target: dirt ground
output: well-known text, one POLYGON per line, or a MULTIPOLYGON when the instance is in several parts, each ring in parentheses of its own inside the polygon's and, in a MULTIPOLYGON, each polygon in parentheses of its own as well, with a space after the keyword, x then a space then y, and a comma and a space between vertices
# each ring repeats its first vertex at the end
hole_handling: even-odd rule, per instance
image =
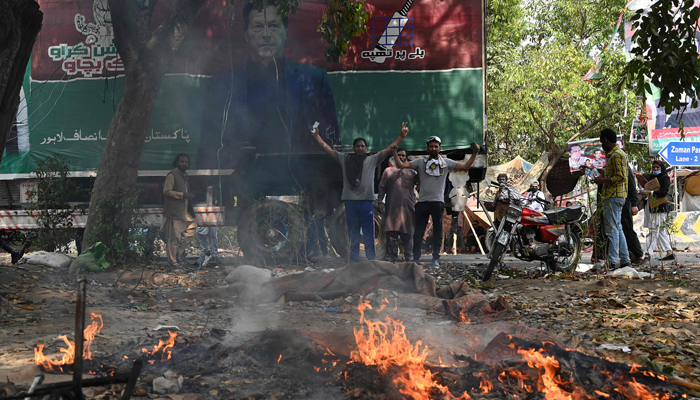
MULTIPOLYGON (((310 349, 302 358, 301 349, 315 346, 287 332, 300 332, 314 340, 318 348, 328 347, 335 353, 347 356, 354 347, 353 328, 359 325, 359 312, 355 309, 360 296, 347 300, 240 305, 225 284, 225 267, 246 263, 245 259, 229 256, 216 266, 206 266, 193 277, 192 271, 173 272, 162 263, 124 269, 116 266, 107 272, 86 274, 88 289, 87 312, 100 314, 105 324, 92 345, 95 360, 125 372, 133 359, 138 358, 142 348, 150 349, 169 336, 166 330, 153 331, 158 325, 179 327, 172 360, 145 365, 137 393, 144 398, 199 399, 214 398, 362 398, 355 388, 349 392, 329 386, 301 369, 299 360, 314 364, 320 356, 310 349), (153 394, 151 381, 168 369, 185 378, 181 393, 165 396, 153 394)), ((409 340, 421 340, 430 350, 429 362, 439 363, 454 353, 468 356, 482 349, 495 334, 520 324, 554 333, 569 347, 622 362, 639 364, 700 384, 700 324, 698 318, 700 302, 700 267, 684 266, 651 280, 633 280, 587 275, 576 277, 544 277, 527 271, 510 274, 520 276, 496 280, 493 284, 479 287, 488 296, 504 295, 520 315, 515 319, 495 324, 458 324, 439 314, 399 306, 389 315, 404 322, 409 340)), ((39 370, 33 363, 36 344, 45 344, 44 354, 55 357, 64 345, 57 335, 65 334, 73 340, 76 278, 65 270, 26 264, 11 266, 5 256, 0 267, 0 379, 8 394, 27 387, 39 370)), ((482 266, 445 262, 440 270, 431 271, 439 285, 464 279, 482 266)), ((85 390, 89 398, 118 398, 120 387, 85 390)), ((45 383, 71 379, 69 375, 48 374, 45 383)))

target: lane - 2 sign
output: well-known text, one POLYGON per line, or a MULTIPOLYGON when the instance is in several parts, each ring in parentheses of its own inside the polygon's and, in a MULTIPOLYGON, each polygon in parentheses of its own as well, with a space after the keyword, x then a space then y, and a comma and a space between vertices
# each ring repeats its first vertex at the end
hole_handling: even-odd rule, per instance
POLYGON ((672 166, 700 166, 700 142, 686 142, 675 141, 671 142, 668 142, 664 148, 658 153, 672 166))

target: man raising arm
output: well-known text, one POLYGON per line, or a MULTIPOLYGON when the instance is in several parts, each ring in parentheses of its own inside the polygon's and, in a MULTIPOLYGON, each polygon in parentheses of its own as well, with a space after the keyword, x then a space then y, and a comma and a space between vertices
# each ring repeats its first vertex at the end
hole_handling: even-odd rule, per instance
MULTIPOLYGON (((456 163, 454 170, 463 171, 469 170, 477 156, 480 148, 476 143, 472 143, 470 147, 473 151, 470 159, 463 163, 456 163)), ((411 163, 407 162, 403 162, 397 161, 396 166, 403 169, 408 168, 412 168, 411 163)), ((392 151, 396 155, 396 149, 398 149, 398 145, 391 144, 392 151)), ((437 144, 438 148, 438 153, 440 150, 440 144, 437 144)), ((429 149, 428 150, 430 154, 430 145, 428 145, 429 149)), ((395 159, 398 160, 398 159, 395 155, 395 159)), ((429 158, 433 158, 432 156, 429 158)))
POLYGON ((428 222, 429 217, 432 217, 433 223, 432 258, 431 267, 439 267, 440 250, 443 231, 442 225, 444 209, 444 194, 447 176, 448 172, 455 170, 468 170, 473 163, 479 150, 479 146, 474 142, 471 146, 473 153, 469 160, 464 163, 459 163, 453 160, 443 157, 439 154, 441 149, 441 139, 437 136, 432 136, 427 139, 428 158, 420 158, 409 162, 401 161, 396 153, 396 148, 392 148, 398 168, 413 168, 418 174, 420 183, 419 200, 415 207, 415 228, 413 242, 413 262, 420 263, 422 241, 428 222))
MULTIPOLYGON (((408 131, 407 122, 403 122, 400 134, 388 147, 381 151, 381 159, 383 160, 387 157, 394 151, 407 135, 408 131)), ((339 162, 336 152, 320 137, 319 132, 317 126, 312 132, 313 136, 326 153, 332 157, 335 161, 339 162)))
POLYGON ((341 199, 345 204, 347 226, 350 239, 350 261, 359 262, 360 231, 364 235, 365 253, 367 257, 371 261, 375 258, 374 243, 374 211, 373 207, 374 193, 374 177, 376 168, 390 152, 392 147, 401 142, 408 132, 407 123, 403 123, 400 135, 391 145, 382 151, 367 157, 367 143, 364 138, 358 137, 353 142, 353 153, 349 154, 341 153, 334 150, 319 136, 317 126, 313 129, 312 134, 324 151, 341 165, 343 176, 343 187, 341 199))

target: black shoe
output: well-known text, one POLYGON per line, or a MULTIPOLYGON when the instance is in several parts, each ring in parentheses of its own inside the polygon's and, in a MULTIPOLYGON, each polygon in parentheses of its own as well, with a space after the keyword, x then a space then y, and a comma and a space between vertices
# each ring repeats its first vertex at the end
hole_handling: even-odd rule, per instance
POLYGON ((620 268, 630 267, 632 266, 632 262, 623 263, 621 261, 620 265, 620 268))
POLYGON ((11 254, 11 262, 12 264, 16 264, 22 257, 24 253, 23 251, 12 251, 11 254))
POLYGON ((661 259, 661 260, 666 261, 676 260, 675 259, 675 258, 673 254, 668 254, 668 255, 662 258, 661 259))

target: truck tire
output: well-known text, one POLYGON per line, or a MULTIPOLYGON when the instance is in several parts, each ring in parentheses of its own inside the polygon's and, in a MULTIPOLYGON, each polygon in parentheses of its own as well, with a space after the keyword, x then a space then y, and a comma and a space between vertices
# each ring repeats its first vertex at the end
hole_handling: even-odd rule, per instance
MULTIPOLYGON (((350 241, 347 228, 345 205, 341 204, 336 210, 330 218, 328 226, 328 233, 331 244, 339 256, 347 262, 349 262, 350 250, 350 241)), ((384 214, 375 208, 374 215, 375 259, 382 260, 386 254, 386 234, 384 231, 384 214)), ((360 260, 367 260, 364 254, 361 250, 360 255, 360 260)), ((361 243, 365 242, 361 237, 361 243)))
POLYGON ((253 204, 243 213, 239 221, 237 235, 238 243, 246 258, 256 265, 270 267, 280 264, 288 264, 304 258, 305 246, 305 225, 304 220, 300 212, 296 210, 294 205, 286 202, 275 200, 263 200, 253 204))

